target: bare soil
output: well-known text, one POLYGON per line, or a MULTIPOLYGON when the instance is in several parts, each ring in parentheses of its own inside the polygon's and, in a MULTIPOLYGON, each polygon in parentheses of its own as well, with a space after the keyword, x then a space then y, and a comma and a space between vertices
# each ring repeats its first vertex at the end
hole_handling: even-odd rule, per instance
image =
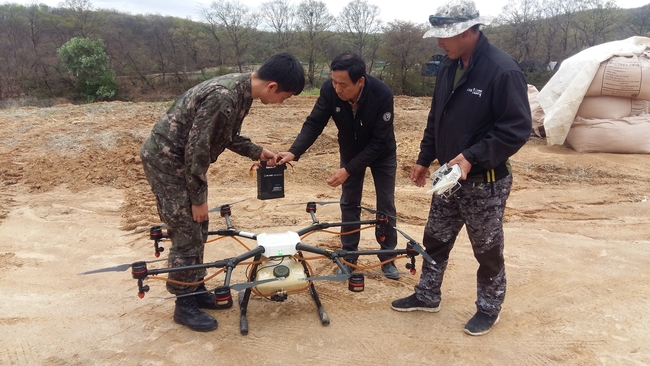
MULTIPOLYGON (((442 310, 438 313, 399 313, 390 309, 390 301, 410 294, 420 275, 404 274, 399 281, 367 276, 364 293, 351 293, 344 282, 315 282, 332 324, 322 326, 308 292, 293 294, 281 303, 254 296, 249 306, 250 334, 239 335, 239 309, 208 311, 220 321, 217 331, 198 334, 171 321, 174 304, 161 281, 148 280, 151 289, 143 299, 138 299, 136 282, 127 271, 78 276, 84 271, 155 258, 147 228, 159 224, 154 200, 142 172, 137 152, 152 126, 170 103, 130 103, 114 102, 78 106, 60 105, 50 107, 0 110, 0 297, 0 365, 85 365, 292 364, 420 365, 443 364, 466 365, 645 365, 650 364, 650 286, 650 155, 580 154, 566 146, 547 146, 544 140, 533 138, 513 157, 514 183, 505 218, 508 289, 500 323, 485 337, 468 337, 461 329, 474 312, 476 263, 463 230, 452 253, 443 288, 442 310)), ((249 176, 252 161, 226 151, 210 169, 209 205, 215 206, 247 199, 232 206, 232 222, 237 229, 261 234, 300 229, 312 223, 303 202, 339 200, 340 188, 329 188, 324 181, 339 164, 335 128, 330 125, 309 151, 285 177, 285 199, 256 200, 256 181, 249 176)), ((400 229, 420 240, 431 200, 425 189, 412 186, 408 179, 426 120, 430 98, 397 97, 395 114, 399 169, 396 195, 400 229)), ((255 103, 242 131, 256 142, 277 152, 287 149, 313 105, 315 97, 294 97, 278 107, 255 103)), ((206 244, 206 262, 230 257, 246 251, 239 243, 229 238, 206 244)), ((319 232, 304 239, 307 244, 331 248, 339 246, 338 236, 319 232)), ((319 220, 332 223, 340 219, 337 205, 317 206, 319 220)), ((335 266, 324 259, 310 262, 317 276, 335 273, 335 266)), ((376 249, 370 229, 362 232, 361 249, 376 249)), ((374 207, 374 191, 368 178, 363 201, 367 207, 374 207)), ((211 214, 210 229, 225 228, 225 221, 217 213, 211 214)), ((245 268, 237 268, 232 282, 245 282, 245 268)), ((375 256, 364 256, 361 264, 368 267, 377 265, 375 256)), ((223 274, 208 281, 209 288, 222 284, 223 274)), ((401 237, 398 247, 403 248, 407 241, 401 237)), ((396 262, 403 271, 405 258, 396 262)))

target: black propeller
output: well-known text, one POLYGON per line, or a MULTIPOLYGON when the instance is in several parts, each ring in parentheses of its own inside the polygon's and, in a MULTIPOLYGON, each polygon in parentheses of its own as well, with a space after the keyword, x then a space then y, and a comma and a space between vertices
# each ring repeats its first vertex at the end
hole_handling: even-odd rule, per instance
POLYGON ((151 231, 152 228, 168 229, 166 228, 169 227, 165 224, 161 224, 151 228, 143 228, 135 230, 131 233, 126 235, 129 235, 142 233, 147 231, 151 231))
POLYGON ((360 208, 369 212, 372 214, 378 215, 382 215, 404 222, 408 222, 395 216, 386 214, 386 213, 376 210, 366 207, 362 206, 358 206, 358 208, 360 208))
POLYGON ((395 226, 395 230, 405 237, 412 245, 414 250, 419 254, 427 261, 432 264, 436 264, 436 262, 432 259, 428 253, 426 253, 419 243, 409 236, 404 232, 396 227, 395 226))
POLYGON ((247 198, 234 202, 217 206, 208 210, 208 212, 215 212, 220 211, 225 208, 241 202, 248 200, 250 198, 247 198))
POLYGON ((289 203, 283 205, 296 205, 313 204, 322 205, 335 204, 339 204, 342 202, 338 201, 311 201, 307 202, 289 203))
MULTIPOLYGON (((256 281, 241 283, 237 284, 233 284, 229 286, 230 290, 239 291, 247 289, 247 288, 257 286, 265 283, 272 282, 284 279, 284 277, 279 278, 274 278, 256 281)), ((212 293, 216 288, 214 289, 195 292, 180 295, 169 297, 163 298, 158 301, 160 301, 191 296, 207 293, 212 293)))
POLYGON ((341 275, 327 276, 323 276, 309 277, 301 279, 301 280, 308 281, 322 280, 337 281, 343 282, 347 281, 350 277, 350 275, 348 274, 339 274, 341 275))
MULTIPOLYGON (((128 264, 124 264, 116 266, 99 269, 84 272, 77 274, 80 275, 85 275, 97 273, 110 272, 122 272, 127 270, 133 266, 133 262, 128 264)), ((163 259, 154 260, 150 261, 146 261, 145 263, 152 263, 156 262, 165 261, 169 258, 165 258, 163 259)), ((135 262, 138 263, 142 263, 140 262, 135 262)))

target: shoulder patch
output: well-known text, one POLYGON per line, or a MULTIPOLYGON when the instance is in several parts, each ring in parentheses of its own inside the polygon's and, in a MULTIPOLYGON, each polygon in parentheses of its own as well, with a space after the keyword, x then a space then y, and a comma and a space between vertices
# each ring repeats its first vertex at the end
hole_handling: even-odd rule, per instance
POLYGON ((390 121, 391 117, 391 113, 390 112, 386 112, 383 116, 383 120, 387 122, 390 121))

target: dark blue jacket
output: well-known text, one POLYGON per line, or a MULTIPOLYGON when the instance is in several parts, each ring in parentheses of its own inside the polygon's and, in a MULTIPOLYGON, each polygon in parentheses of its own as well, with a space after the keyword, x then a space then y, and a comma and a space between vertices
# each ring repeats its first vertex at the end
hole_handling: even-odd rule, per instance
POLYGON ((352 108, 348 101, 344 101, 339 98, 332 85, 332 80, 328 79, 321 87, 320 95, 315 104, 311 113, 305 121, 299 134, 289 150, 294 155, 296 160, 312 145, 323 130, 332 117, 338 129, 338 138, 340 155, 343 166, 350 174, 356 174, 364 172, 366 168, 376 162, 382 162, 386 159, 396 160, 396 144, 393 123, 393 115, 394 109, 392 92, 382 81, 366 74, 364 86, 359 100, 357 114, 353 117, 352 108))
POLYGON ((436 157, 441 165, 448 162, 461 153, 473 166, 468 176, 484 175, 488 171, 494 169, 500 177, 508 174, 507 160, 525 144, 532 130, 532 121, 527 92, 527 84, 521 69, 510 55, 490 44, 481 31, 478 43, 474 50, 464 73, 454 88, 454 80, 459 61, 445 57, 442 61, 437 77, 431 108, 423 138, 421 142, 417 164, 428 167, 436 157))

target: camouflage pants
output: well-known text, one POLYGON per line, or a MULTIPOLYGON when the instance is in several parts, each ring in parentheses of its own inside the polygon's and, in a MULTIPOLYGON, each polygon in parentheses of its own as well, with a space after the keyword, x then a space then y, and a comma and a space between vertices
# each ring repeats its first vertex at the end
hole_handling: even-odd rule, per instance
MULTIPOLYGON (((184 178, 164 173, 150 164, 143 157, 142 161, 146 177, 156 198, 158 214, 162 222, 167 225, 167 232, 171 241, 168 263, 169 267, 176 267, 203 263, 204 246, 207 239, 208 221, 198 223, 193 220, 192 215, 190 198, 184 178)), ((204 278, 208 272, 204 269, 173 272, 170 272, 168 278, 175 281, 184 282, 196 282, 204 278)), ((167 282, 167 290, 175 295, 193 292, 197 286, 188 286, 167 282)))
POLYGON ((429 215, 424 234, 423 243, 427 252, 438 264, 423 263, 420 281, 415 287, 416 297, 431 306, 441 301, 441 286, 448 259, 459 231, 465 225, 474 254, 479 264, 477 275, 477 295, 476 306, 478 311, 491 315, 498 315, 505 297, 506 287, 506 277, 503 254, 504 243, 503 218, 506 203, 512 184, 512 175, 508 176, 493 183, 483 183, 461 182, 461 188, 453 195, 447 199, 434 195, 432 199, 429 215))

